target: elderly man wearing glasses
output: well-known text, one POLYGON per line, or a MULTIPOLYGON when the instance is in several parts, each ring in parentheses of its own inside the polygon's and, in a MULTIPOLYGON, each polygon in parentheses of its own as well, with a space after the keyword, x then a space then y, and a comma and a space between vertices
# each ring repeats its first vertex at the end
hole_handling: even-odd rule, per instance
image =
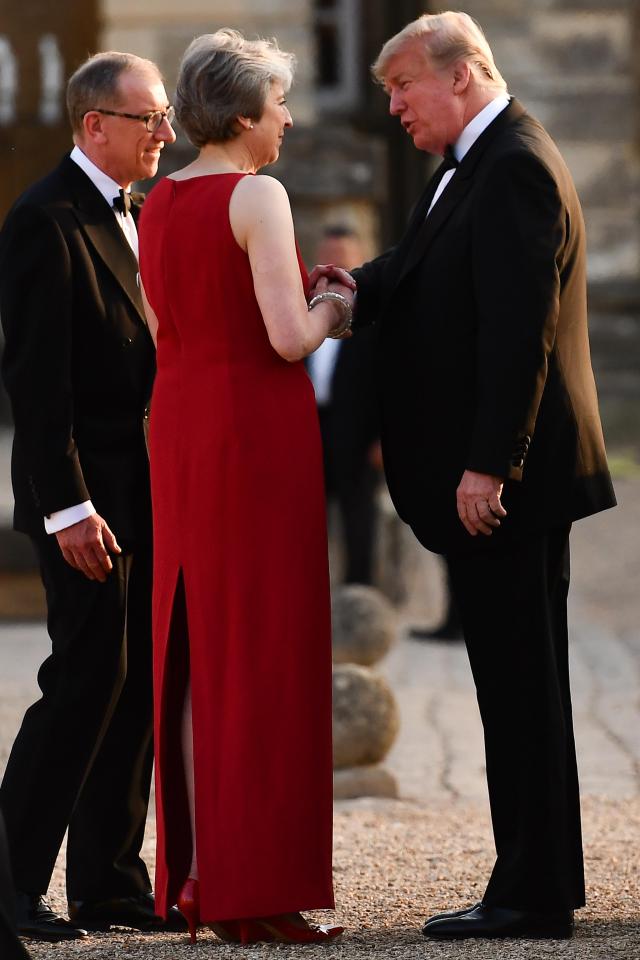
MULTIPOLYGON (((152 707, 150 627, 151 540, 148 462, 145 441, 145 418, 154 375, 154 347, 145 322, 138 281, 137 205, 130 184, 155 175, 163 145, 173 142, 172 113, 157 66, 130 54, 101 52, 81 65, 68 82, 67 101, 75 146, 52 173, 26 191, 12 207, 0 235, 0 311, 7 341, 2 368, 16 423, 12 465, 16 529, 30 536, 38 558, 46 592, 51 652, 37 675, 43 696, 27 711, 11 753, 0 792, 0 804, 6 821, 20 934, 43 940, 77 939, 115 924, 150 930, 162 925, 154 910, 147 870, 140 857, 152 768, 152 707), (51 910, 43 898, 67 827, 67 888, 70 922, 51 910)), ((168 923, 181 929, 183 920, 175 910, 168 923)))

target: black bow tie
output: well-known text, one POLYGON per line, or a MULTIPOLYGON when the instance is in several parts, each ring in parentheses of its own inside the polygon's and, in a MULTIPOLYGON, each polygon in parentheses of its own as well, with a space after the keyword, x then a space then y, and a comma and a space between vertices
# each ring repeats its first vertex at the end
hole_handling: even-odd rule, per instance
POLYGON ((131 207, 131 194, 123 189, 121 188, 118 195, 113 200, 113 207, 124 216, 128 213, 131 207))
POLYGON ((455 155, 453 147, 448 144, 444 152, 443 161, 445 171, 450 169, 454 169, 459 166, 459 162, 455 155))

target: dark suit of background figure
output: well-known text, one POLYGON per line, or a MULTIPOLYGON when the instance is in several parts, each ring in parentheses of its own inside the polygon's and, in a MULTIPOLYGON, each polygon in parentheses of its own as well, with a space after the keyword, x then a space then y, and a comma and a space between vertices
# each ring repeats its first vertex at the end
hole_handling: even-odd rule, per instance
MULTIPOLYGON (((374 330, 368 330, 365 336, 339 341, 328 340, 305 361, 314 384, 323 443, 325 483, 327 498, 336 502, 339 512, 344 558, 343 582, 372 584, 377 519, 376 496, 380 473, 374 462, 373 451, 379 449, 379 432, 377 398, 374 371, 374 330)), ((325 226, 316 250, 316 260, 320 263, 331 263, 348 270, 361 263, 365 255, 361 239, 356 231, 348 225, 337 223, 325 226)))
POLYGON ((436 171, 399 246, 357 271, 359 317, 379 322, 378 374, 382 401, 382 445, 388 485, 397 510, 427 548, 448 556, 485 730, 487 775, 498 858, 483 901, 488 905, 543 912, 570 909, 584 903, 579 803, 567 663, 568 534, 571 522, 615 504, 606 462, 587 336, 585 231, 579 203, 569 172, 547 132, 513 100, 473 144, 427 217, 427 210, 445 166, 436 171), (470 537, 456 514, 456 490, 465 469, 506 478, 502 501, 509 514, 492 536, 470 537))
POLYGON ((9 859, 3 819, 0 814, 0 957, 4 960, 28 960, 29 955, 22 943, 18 938, 15 931, 14 906, 14 891, 9 869, 9 859))
MULTIPOLYGON (((345 558, 343 581, 347 583, 372 584, 376 526, 376 494, 380 474, 371 461, 371 450, 379 435, 377 400, 374 377, 374 329, 367 329, 354 338, 337 342, 333 368, 330 379, 328 402, 318 403, 318 409, 323 445, 326 490, 328 499, 335 499, 339 509, 345 558)), ((308 366, 313 380, 314 356, 308 359, 308 366)))
POLYGON ((154 348, 144 320, 137 278, 137 261, 108 204, 85 174, 68 156, 55 171, 27 191, 11 209, 0 236, 0 309, 6 340, 3 371, 16 425, 12 464, 16 529, 29 534, 36 548, 46 591, 52 652, 37 675, 43 696, 27 711, 10 757, 0 793, 0 804, 5 815, 15 884, 19 891, 45 893, 68 824, 67 891, 70 900, 94 899, 141 894, 151 889, 146 869, 139 856, 146 816, 152 763, 150 617, 150 504, 148 466, 143 424, 154 373, 154 348), (110 526, 123 550, 106 582, 91 581, 65 563, 54 535, 45 535, 43 516, 89 500, 110 526))

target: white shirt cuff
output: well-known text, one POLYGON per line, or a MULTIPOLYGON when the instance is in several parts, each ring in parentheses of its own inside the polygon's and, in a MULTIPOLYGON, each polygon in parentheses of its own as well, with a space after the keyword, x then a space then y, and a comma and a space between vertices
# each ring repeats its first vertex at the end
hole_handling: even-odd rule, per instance
POLYGON ((44 519, 45 531, 49 534, 55 533, 85 519, 90 516, 97 513, 91 501, 88 500, 80 504, 54 512, 44 519))

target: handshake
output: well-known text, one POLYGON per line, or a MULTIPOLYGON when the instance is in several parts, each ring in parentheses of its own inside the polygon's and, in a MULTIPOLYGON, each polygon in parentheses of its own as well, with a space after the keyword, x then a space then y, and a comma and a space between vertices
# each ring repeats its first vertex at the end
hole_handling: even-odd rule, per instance
POLYGON ((356 283, 352 276, 344 269, 331 264, 316 265, 309 276, 310 291, 309 310, 313 309, 316 304, 329 300, 333 301, 339 313, 339 320, 337 325, 329 332, 328 336, 334 339, 342 339, 351 336, 351 326, 353 307, 355 299, 356 283))

